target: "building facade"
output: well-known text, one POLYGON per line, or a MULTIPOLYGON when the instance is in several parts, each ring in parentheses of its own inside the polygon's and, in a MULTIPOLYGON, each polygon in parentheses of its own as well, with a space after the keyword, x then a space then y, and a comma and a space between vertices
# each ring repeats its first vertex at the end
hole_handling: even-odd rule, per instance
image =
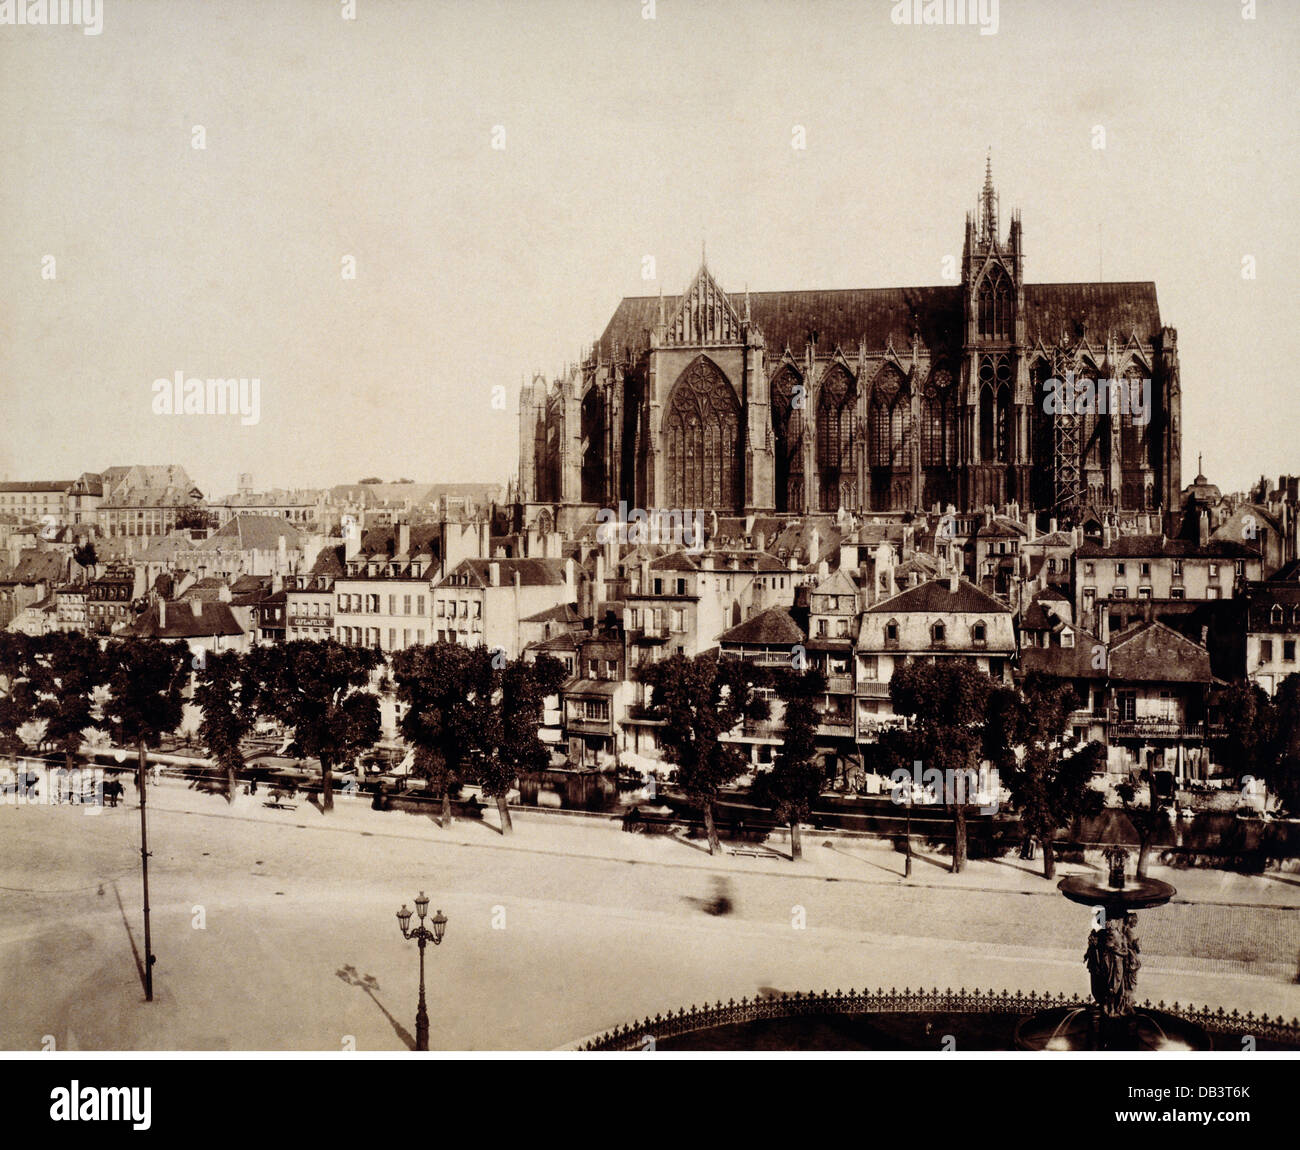
POLYGON ((519 498, 525 517, 568 506, 710 509, 729 514, 901 511, 952 504, 961 510, 1015 502, 1074 523, 1088 508, 1170 509, 1179 507, 1181 407, 1176 331, 1162 323, 1153 283, 1026 284, 1019 214, 1003 234, 990 172, 976 211, 967 215, 960 284, 917 288, 753 293, 731 298, 703 265, 683 296, 624 298, 586 361, 549 385, 540 376, 520 391, 519 498), (1071 378, 1081 383, 1063 414, 1046 402, 1050 380, 1071 378))

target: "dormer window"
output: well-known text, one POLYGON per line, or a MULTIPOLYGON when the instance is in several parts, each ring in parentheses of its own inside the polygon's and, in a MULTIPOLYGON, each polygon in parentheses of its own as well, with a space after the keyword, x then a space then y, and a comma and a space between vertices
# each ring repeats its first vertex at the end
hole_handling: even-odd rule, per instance
POLYGON ((897 644, 899 640, 899 623, 895 620, 891 620, 885 624, 885 639, 886 643, 897 644))
POLYGON ((1284 612, 1281 606, 1275 605, 1270 612, 1270 622, 1274 624, 1282 624, 1284 621, 1284 612))
POLYGON ((1074 634, 1070 629, 1064 629, 1060 635, 1060 645, 1064 648, 1074 648, 1074 634))
POLYGON ((932 625, 931 630, 932 642, 936 644, 944 643, 946 638, 946 630, 945 625, 941 622, 937 622, 932 625))
MULTIPOLYGON (((982 644, 987 641, 987 630, 986 625, 982 620, 974 624, 972 628, 972 638, 975 643, 982 644)), ((942 625, 937 625, 942 631, 942 625)))

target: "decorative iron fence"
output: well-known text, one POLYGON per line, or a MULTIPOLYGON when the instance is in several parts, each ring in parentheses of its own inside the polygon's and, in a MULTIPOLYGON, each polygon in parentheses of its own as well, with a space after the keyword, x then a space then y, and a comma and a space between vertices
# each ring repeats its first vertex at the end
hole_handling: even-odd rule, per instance
MULTIPOLYGON (((616 1028, 575 1046, 580 1051, 627 1051, 644 1049, 648 1042, 737 1023, 802 1016, 913 1013, 1028 1014, 1058 1006, 1086 1006, 1090 1000, 1073 995, 1002 990, 895 990, 803 992, 684 1008, 616 1028)), ((1162 1010, 1199 1025, 1213 1033, 1243 1035, 1287 1045, 1300 1045, 1300 1020, 1231 1011, 1146 1001, 1140 1004, 1144 1008, 1162 1010)))

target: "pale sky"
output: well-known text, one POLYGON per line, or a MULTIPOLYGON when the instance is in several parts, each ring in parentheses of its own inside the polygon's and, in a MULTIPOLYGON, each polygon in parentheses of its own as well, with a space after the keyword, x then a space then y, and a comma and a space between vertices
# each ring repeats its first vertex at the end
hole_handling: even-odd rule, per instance
POLYGON ((517 468, 517 393, 522 374, 554 372, 589 346, 623 296, 683 291, 707 242, 709 266, 728 292, 941 284, 944 256, 960 256, 965 212, 975 203, 989 146, 1004 215, 1022 209, 1027 281, 1154 279, 1163 321, 1178 327, 1184 392, 1184 483, 1204 451, 1206 474, 1226 491, 1300 468, 1300 399, 1293 379, 1298 245, 1296 81, 1300 3, 1258 0, 1256 20, 1243 20, 1241 1, 1000 0, 998 28, 894 26, 888 0, 656 0, 654 20, 642 18, 645 0, 517 0, 507 3, 356 0, 356 20, 343 20, 341 0, 104 0, 101 35, 70 27, 0 27, 0 477, 51 480, 119 464, 179 462, 210 497, 229 493, 244 470, 259 488, 389 479, 504 482, 517 468), (237 416, 153 414, 153 380, 185 376, 260 378, 260 422, 244 427, 237 416), (658 279, 642 279, 643 256, 654 256, 658 279), (1242 279, 1243 257, 1255 257, 1256 279, 1242 279), (356 258, 355 281, 340 274, 346 255, 356 258), (507 389, 504 412, 491 405, 496 385, 507 389), (791 147, 796 124, 806 131, 806 150, 791 147))

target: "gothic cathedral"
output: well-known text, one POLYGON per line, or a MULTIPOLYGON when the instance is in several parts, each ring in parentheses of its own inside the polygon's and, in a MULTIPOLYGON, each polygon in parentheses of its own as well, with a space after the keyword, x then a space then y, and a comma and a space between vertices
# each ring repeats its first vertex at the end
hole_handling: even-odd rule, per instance
POLYGON ((1111 509, 1160 511, 1178 508, 1180 488, 1180 387, 1175 329, 1161 324, 1153 282, 1026 284, 1019 212, 1002 235, 990 170, 977 206, 967 217, 959 286, 771 292, 728 297, 703 264, 683 296, 624 298, 586 361, 550 384, 538 377, 521 391, 518 502, 580 512, 580 508, 704 509, 727 515, 903 512, 1016 504, 1070 522, 1111 509), (1051 403, 1049 381, 1071 378, 1082 400, 1061 409, 1051 403))

